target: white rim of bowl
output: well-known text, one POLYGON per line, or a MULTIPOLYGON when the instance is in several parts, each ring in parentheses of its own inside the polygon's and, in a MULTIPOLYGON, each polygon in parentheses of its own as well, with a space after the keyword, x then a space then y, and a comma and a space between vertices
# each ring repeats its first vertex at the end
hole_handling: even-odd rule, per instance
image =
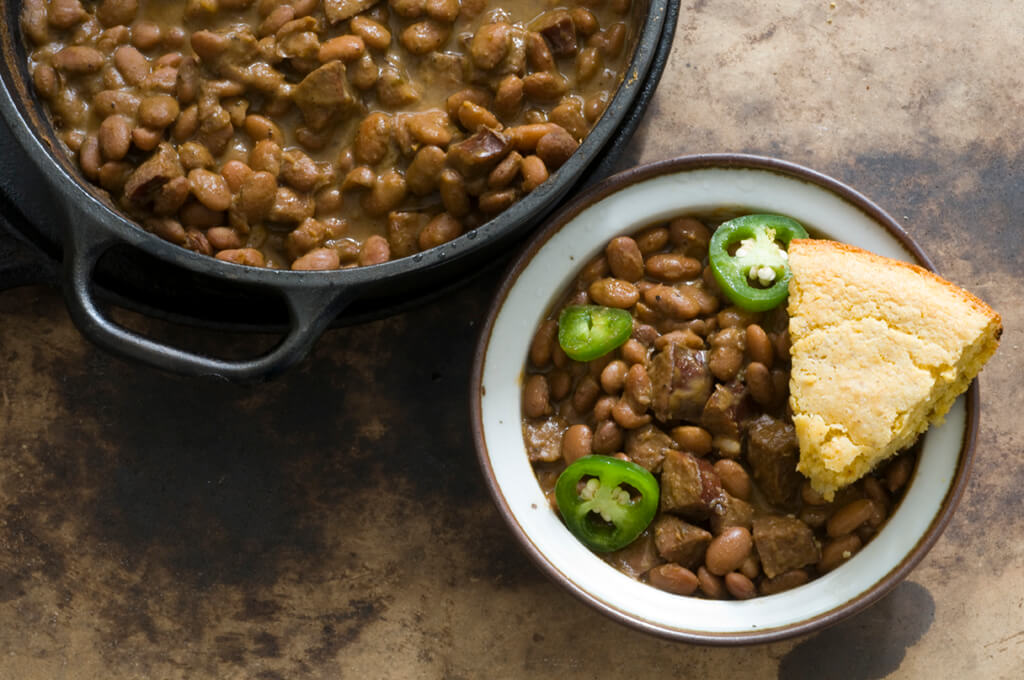
POLYGON ((487 484, 503 517, 529 555, 545 573, 577 597, 620 622, 671 639, 709 644, 743 644, 765 642, 808 632, 830 625, 872 604, 896 585, 926 554, 948 522, 966 484, 977 428, 978 389, 976 382, 926 441, 929 464, 920 466, 899 507, 880 534, 846 564, 798 589, 749 601, 715 601, 671 595, 634 580, 603 562, 572 537, 548 506, 527 459, 520 430, 519 389, 528 344, 534 328, 577 271, 613 237, 680 214, 722 209, 783 212, 831 236, 841 228, 821 225, 823 215, 840 215, 846 229, 871 226, 848 242, 884 255, 910 260, 934 270, 928 258, 891 217, 859 193, 820 173, 781 160, 738 154, 710 154, 673 159, 636 168, 603 181, 567 206, 533 239, 505 277, 482 332, 475 358, 471 383, 472 427, 487 484), (519 337, 517 356, 502 355, 499 361, 487 362, 495 338, 519 337), (808 202, 783 208, 772 202, 780 191, 799 191, 808 202), (593 244, 587 253, 572 254, 581 235, 593 244), (511 495, 497 483, 498 476, 517 487, 511 495), (516 283, 535 276, 544 280, 541 286, 516 283), (529 311, 525 316, 507 310, 519 307, 529 311), (573 564, 587 565, 587 570, 571 569, 573 564), (921 512, 901 511, 916 506, 921 512))

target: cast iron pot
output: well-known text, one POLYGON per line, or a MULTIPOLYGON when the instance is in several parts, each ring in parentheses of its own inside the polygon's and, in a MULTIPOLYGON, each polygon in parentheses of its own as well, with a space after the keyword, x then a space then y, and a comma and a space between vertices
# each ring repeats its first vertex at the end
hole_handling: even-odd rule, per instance
MULTIPOLYGON (((231 265, 175 246, 146 232, 124 216, 101 190, 84 179, 55 132, 32 88, 26 49, 19 29, 20 1, 0 0, 0 9, 7 28, 0 35, 2 53, 0 109, 10 133, 32 167, 45 181, 46 211, 59 225, 56 230, 63 261, 62 283, 70 315, 82 333, 99 346, 118 355, 185 375, 214 375, 240 381, 272 377, 304 358, 321 333, 352 305, 361 305, 363 317, 379 316, 402 307, 401 301, 422 298, 423 291, 441 289, 476 272, 508 251, 509 246, 548 215, 573 188, 609 172, 613 161, 634 131, 666 64, 678 14, 679 0, 650 0, 636 3, 634 11, 645 16, 624 79, 605 112, 573 157, 553 175, 550 181, 489 222, 448 243, 413 256, 373 266, 328 272, 293 272, 231 265), (141 335, 114 322, 97 301, 96 270, 113 250, 131 250, 140 261, 182 272, 183 278, 282 303, 288 314, 283 339, 264 355, 245 360, 226 360, 181 349, 141 335), (378 306, 376 315, 364 310, 378 306)), ((55 229, 50 223, 41 230, 55 229)))

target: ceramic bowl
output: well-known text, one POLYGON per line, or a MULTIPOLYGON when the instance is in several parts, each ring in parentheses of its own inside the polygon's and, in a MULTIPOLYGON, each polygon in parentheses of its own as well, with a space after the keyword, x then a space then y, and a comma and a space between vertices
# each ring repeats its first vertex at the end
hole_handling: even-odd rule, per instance
POLYGON ((677 640, 710 644, 737 644, 765 642, 820 629, 871 605, 897 584, 923 558, 947 524, 966 483, 977 426, 978 385, 957 401, 942 426, 933 428, 924 436, 918 467, 899 507, 876 537, 843 566, 789 592, 743 601, 718 601, 673 595, 627 577, 592 553, 570 534, 544 497, 528 460, 521 432, 520 390, 528 348, 535 328, 582 267, 612 238, 685 213, 728 216, 750 212, 781 213, 795 218, 819 236, 852 244, 882 255, 932 267, 924 253, 890 216, 856 191, 817 172, 779 160, 740 155, 700 155, 642 166, 612 177, 569 204, 532 240, 507 274, 483 328, 473 369, 471 405, 475 440, 482 469, 498 509, 530 557, 554 581, 600 612, 638 629, 677 640))

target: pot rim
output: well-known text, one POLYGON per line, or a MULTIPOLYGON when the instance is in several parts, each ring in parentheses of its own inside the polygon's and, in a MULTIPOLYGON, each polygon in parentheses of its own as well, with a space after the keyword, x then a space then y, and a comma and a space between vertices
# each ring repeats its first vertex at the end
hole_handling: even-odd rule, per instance
MULTIPOLYGON (((296 287, 314 283, 328 287, 342 286, 365 289, 424 271, 429 271, 473 255, 493 242, 521 233, 553 207, 582 178, 584 171, 594 163, 630 115, 633 105, 650 75, 658 79, 665 64, 657 64, 657 73, 652 71, 663 35, 674 33, 675 24, 665 19, 678 10, 679 0, 649 0, 647 12, 623 77, 605 111, 570 159, 547 182, 489 221, 447 243, 416 254, 375 265, 339 270, 309 272, 252 267, 223 262, 171 244, 148 232, 104 200, 104 193, 80 176, 64 149, 49 149, 18 103, 38 114, 43 109, 25 81, 22 38, 19 30, 3 31, 2 43, 5 65, 0 110, 17 142, 48 180, 65 206, 76 211, 73 219, 67 220, 67 229, 80 229, 84 222, 130 246, 186 270, 246 284, 296 287)), ((20 26, 19 21, 7 21, 12 26, 20 26)), ((39 118, 49 125, 46 115, 39 118)))
POLYGON ((862 194, 840 181, 800 165, 776 158, 739 153, 708 153, 679 157, 638 166, 615 175, 586 191, 561 209, 529 242, 505 273, 480 332, 470 378, 470 403, 472 436, 486 485, 500 514, 527 555, 546 576, 581 601, 623 625, 669 640, 717 646, 733 646, 771 642, 823 629, 864 610, 892 590, 921 561, 938 539, 954 514, 967 484, 975 450, 979 420, 980 390, 975 379, 966 393, 966 416, 954 476, 926 530, 899 562, 880 579, 858 595, 818 615, 774 628, 722 633, 666 627, 646 620, 609 604, 583 589, 556 567, 531 539, 517 519, 497 480, 484 435, 482 399, 483 373, 494 324, 509 294, 527 265, 552 236, 589 206, 622 189, 659 176, 705 169, 746 169, 767 171, 811 183, 828 191, 867 215, 892 235, 903 249, 923 267, 935 272, 934 264, 893 218, 862 194))

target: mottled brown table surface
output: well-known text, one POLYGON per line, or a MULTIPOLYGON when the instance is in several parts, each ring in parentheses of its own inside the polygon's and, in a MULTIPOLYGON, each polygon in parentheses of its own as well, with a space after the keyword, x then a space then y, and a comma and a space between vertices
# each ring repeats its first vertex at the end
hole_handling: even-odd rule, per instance
MULTIPOLYGON (((1022 374, 1021 235, 1024 211, 1021 38, 1024 34, 1024 5, 1013 0, 889 2, 700 0, 683 6, 670 65, 629 156, 619 166, 692 152, 741 151, 775 155, 813 167, 855 186, 895 216, 929 253, 942 273, 985 298, 1002 313, 1006 328, 1002 348, 980 378, 983 412, 974 472, 959 510, 940 541, 908 579, 874 607, 818 635, 749 648, 705 648, 657 640, 605 619, 547 581, 518 549, 483 488, 468 430, 467 385, 475 334, 498 279, 493 273, 425 308, 359 327, 329 331, 306 362, 274 383, 249 388, 173 377, 114 359, 85 342, 70 322, 58 291, 35 286, 0 292, 0 679, 155 678, 589 678, 614 676, 729 678, 1020 678, 1024 672, 1024 559, 1022 374)), ((247 339, 213 338, 209 343, 247 343, 247 339)))

